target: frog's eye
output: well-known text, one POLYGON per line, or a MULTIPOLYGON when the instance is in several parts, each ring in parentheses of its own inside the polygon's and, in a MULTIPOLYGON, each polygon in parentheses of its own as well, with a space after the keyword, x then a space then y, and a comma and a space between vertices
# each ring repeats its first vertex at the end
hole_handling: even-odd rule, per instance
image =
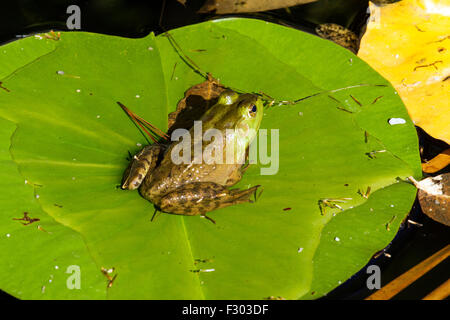
POLYGON ((248 109, 249 110, 249 114, 251 117, 255 117, 256 115, 257 110, 257 106, 253 104, 254 105, 250 105, 248 109))

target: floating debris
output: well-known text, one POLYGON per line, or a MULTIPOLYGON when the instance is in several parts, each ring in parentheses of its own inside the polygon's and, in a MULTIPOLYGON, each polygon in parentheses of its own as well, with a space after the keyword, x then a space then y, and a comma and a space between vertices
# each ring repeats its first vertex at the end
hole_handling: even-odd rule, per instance
POLYGON ((203 272, 213 272, 216 270, 214 269, 197 269, 193 270, 190 270, 190 272, 198 273, 203 272))
POLYGON ((322 215, 325 215, 325 208, 328 207, 333 208, 337 208, 343 211, 344 209, 339 205, 336 203, 344 203, 350 200, 352 200, 352 198, 336 198, 338 199, 323 198, 318 201, 319 208, 321 212, 322 215))
POLYGON ((376 153, 383 153, 387 151, 388 150, 379 150, 375 151, 372 151, 364 154, 366 155, 371 159, 377 158, 376 157, 376 153))
POLYGON ((377 96, 371 104, 375 104, 378 100, 382 98, 384 96, 378 96, 378 98, 377 96))
POLYGON ((367 188, 366 192, 361 191, 361 189, 359 189, 357 193, 361 195, 363 198, 368 199, 371 191, 371 187, 370 186, 368 187, 367 188))
POLYGON ((41 220, 38 218, 32 218, 28 216, 28 212, 23 212, 23 217, 21 218, 13 218, 13 220, 24 221, 26 222, 22 223, 24 225, 28 225, 41 220))
POLYGON ((386 224, 386 230, 389 231, 390 231, 390 226, 392 222, 396 219, 396 215, 394 215, 390 221, 386 224))
POLYGON ((423 225, 423 224, 416 222, 410 219, 408 219, 407 222, 411 224, 416 225, 420 227, 424 226, 423 225))
POLYGON ((37 227, 38 230, 51 234, 53 233, 51 232, 49 232, 44 229, 39 225, 37 227))
POLYGON ((262 299, 266 300, 286 300, 284 297, 280 296, 269 296, 262 299))
POLYGON ((61 33, 60 32, 56 33, 52 30, 51 29, 50 33, 48 33, 44 34, 44 37, 51 40, 58 41, 59 41, 61 37, 61 33))
POLYGON ((194 264, 202 263, 206 263, 211 262, 213 261, 209 259, 195 259, 194 262, 194 264))
POLYGON ((103 274, 108 280, 107 288, 111 288, 114 282, 117 277, 117 275, 116 273, 113 277, 110 275, 113 271, 114 273, 115 268, 111 268, 107 269, 103 267, 101 267, 101 271, 103 274))

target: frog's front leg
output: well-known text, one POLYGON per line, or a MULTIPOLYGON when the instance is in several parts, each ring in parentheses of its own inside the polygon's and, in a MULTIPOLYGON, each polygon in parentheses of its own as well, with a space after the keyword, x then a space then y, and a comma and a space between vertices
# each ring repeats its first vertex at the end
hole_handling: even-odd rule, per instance
POLYGON ((206 216, 205 214, 213 210, 226 207, 237 204, 248 202, 252 202, 250 198, 260 186, 258 185, 246 190, 232 189, 230 190, 223 186, 212 182, 196 182, 188 184, 165 195, 161 200, 159 206, 163 211, 175 214, 186 215, 199 215, 206 216))
POLYGON ((137 154, 133 157, 131 162, 124 174, 121 188, 124 189, 133 190, 138 188, 144 179, 148 172, 154 169, 157 163, 159 156, 164 149, 162 145, 157 144, 153 144, 145 147, 137 154))

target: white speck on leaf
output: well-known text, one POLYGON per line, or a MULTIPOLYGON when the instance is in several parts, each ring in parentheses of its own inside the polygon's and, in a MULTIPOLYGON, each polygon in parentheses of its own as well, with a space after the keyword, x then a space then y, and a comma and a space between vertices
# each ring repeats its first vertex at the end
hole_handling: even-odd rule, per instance
POLYGON ((301 248, 298 248, 298 253, 301 253, 303 250, 302 246, 301 248))
POLYGON ((336 241, 340 241, 340 238, 339 237, 335 237, 334 240, 336 241))
POLYGON ((6 233, 6 236, 8 239, 11 235, 8 233, 7 235, 6 233))
POLYGON ((402 118, 389 118, 388 121, 389 124, 392 125, 401 124, 405 124, 406 122, 406 120, 402 118))

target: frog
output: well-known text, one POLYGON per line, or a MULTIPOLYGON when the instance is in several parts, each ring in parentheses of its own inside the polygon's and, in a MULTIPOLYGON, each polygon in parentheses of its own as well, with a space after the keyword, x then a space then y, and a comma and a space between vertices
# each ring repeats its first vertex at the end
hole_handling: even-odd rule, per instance
MULTIPOLYGON (((157 210, 171 214, 191 216, 199 215, 213 221, 206 214, 211 211, 247 202, 253 202, 251 198, 261 186, 257 185, 243 190, 236 188, 230 188, 241 180, 242 176, 249 166, 248 159, 249 146, 256 136, 262 120, 264 107, 261 97, 255 94, 245 93, 239 93, 228 88, 220 94, 216 103, 201 116, 202 134, 209 129, 217 129, 221 134, 223 147, 230 139, 241 146, 233 151, 234 161, 208 161, 208 155, 203 152, 209 144, 204 138, 200 142, 202 150, 202 161, 194 161, 195 157, 186 163, 176 164, 172 159, 172 153, 183 140, 173 141, 167 144, 161 143, 155 143, 145 146, 141 151, 134 155, 123 177, 121 188, 125 190, 133 190, 138 189, 142 197, 154 204, 157 210)), ((231 149, 223 148, 223 160, 231 149)), ((188 130, 190 137, 194 137, 194 126, 188 130)), ((190 147, 194 151, 194 143, 200 143, 191 138, 190 147)))

